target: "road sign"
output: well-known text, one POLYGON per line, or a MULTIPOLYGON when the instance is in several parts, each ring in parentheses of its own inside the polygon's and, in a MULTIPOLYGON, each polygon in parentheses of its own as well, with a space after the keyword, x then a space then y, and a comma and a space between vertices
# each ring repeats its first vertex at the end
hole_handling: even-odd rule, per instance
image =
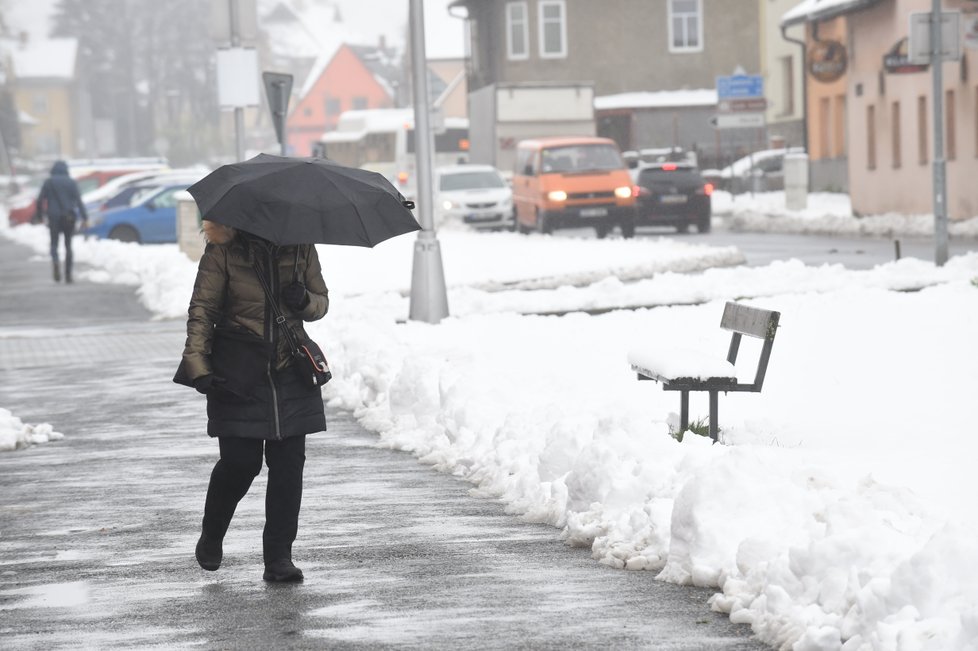
POLYGON ((765 117, 764 113, 751 113, 743 112, 741 113, 723 113, 716 116, 711 121, 717 129, 748 128, 763 128, 765 125, 765 117))
POLYGON ((285 124, 293 81, 293 75, 289 74, 264 71, 262 75, 269 106, 271 112, 273 125, 275 129, 278 142, 283 146, 283 156, 285 151, 285 124))
POLYGON ((759 98, 764 96, 763 79, 762 75, 734 75, 730 76, 721 76, 716 79, 718 96, 718 100, 731 99, 759 98))
POLYGON ((752 112, 761 112, 767 110, 767 100, 762 97, 756 97, 754 98, 722 100, 718 102, 718 112, 723 113, 752 112))
MULTIPOLYGON (((909 42, 909 62, 916 64, 930 64, 932 56, 931 33, 931 12, 911 12, 910 17, 909 42)), ((957 11, 942 11, 940 15, 941 23, 941 61, 955 61, 960 60, 962 54, 961 47, 961 13, 957 11)))

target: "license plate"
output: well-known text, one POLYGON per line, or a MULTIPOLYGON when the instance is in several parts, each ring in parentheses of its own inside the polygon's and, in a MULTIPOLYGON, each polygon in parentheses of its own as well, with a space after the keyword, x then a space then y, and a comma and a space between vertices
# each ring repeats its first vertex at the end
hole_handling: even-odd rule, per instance
POLYGON ((683 204, 687 202, 688 197, 686 195, 670 194, 668 195, 662 195, 660 198, 660 202, 663 204, 683 204))
POLYGON ((503 215, 496 213, 498 214, 469 214, 465 216, 465 221, 474 222, 493 221, 502 219, 503 215))
POLYGON ((585 208, 580 210, 580 215, 583 217, 602 217, 608 215, 608 208, 585 208))

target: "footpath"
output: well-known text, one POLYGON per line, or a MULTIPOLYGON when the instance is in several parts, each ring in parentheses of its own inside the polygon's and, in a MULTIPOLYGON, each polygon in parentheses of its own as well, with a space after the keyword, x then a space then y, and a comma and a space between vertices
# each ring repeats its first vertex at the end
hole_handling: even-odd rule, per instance
POLYGON ((515 649, 610 648, 764 650, 745 626, 736 626, 706 606, 710 591, 655 582, 653 573, 617 571, 597 564, 586 550, 566 547, 555 528, 521 522, 494 501, 469 497, 467 484, 424 466, 405 453, 385 449, 347 413, 327 412, 329 431, 308 438, 303 504, 294 558, 307 580, 300 585, 267 585, 260 578, 265 471, 242 502, 225 542, 225 561, 218 573, 203 572, 193 558, 207 481, 218 447, 205 433, 204 398, 170 381, 184 343, 184 322, 152 320, 130 287, 77 281, 69 286, 52 282, 49 261, 0 237, 0 404, 27 423, 50 422, 65 439, 0 455, 0 647, 5 649, 110 648, 322 649, 331 648, 515 649))

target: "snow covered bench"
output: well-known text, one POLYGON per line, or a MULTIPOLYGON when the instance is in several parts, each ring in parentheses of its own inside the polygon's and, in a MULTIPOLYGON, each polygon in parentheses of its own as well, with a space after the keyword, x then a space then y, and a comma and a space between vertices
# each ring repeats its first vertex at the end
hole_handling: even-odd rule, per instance
POLYGON ((694 391, 709 392, 709 433, 714 442, 718 438, 718 392, 740 391, 760 392, 762 387, 780 316, 779 312, 750 307, 729 301, 725 306, 720 324, 720 328, 733 332, 726 359, 700 352, 672 348, 668 350, 634 350, 629 353, 628 361, 640 380, 653 380, 661 382, 665 391, 679 391, 681 395, 681 414, 680 433, 688 429, 689 411, 689 392, 694 391), (739 382, 736 376, 735 366, 742 335, 760 338, 763 342, 753 383, 749 384, 739 382))

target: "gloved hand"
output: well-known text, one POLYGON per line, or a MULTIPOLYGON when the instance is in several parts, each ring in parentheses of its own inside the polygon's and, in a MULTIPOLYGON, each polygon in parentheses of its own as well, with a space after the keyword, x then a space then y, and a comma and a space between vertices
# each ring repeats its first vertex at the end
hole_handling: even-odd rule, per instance
POLYGON ((194 388, 200 393, 206 395, 215 389, 223 389, 222 385, 227 381, 222 377, 212 374, 208 374, 197 378, 193 382, 194 388))
POLYGON ((308 293, 303 285, 297 282, 293 282, 282 289, 282 297, 287 306, 297 311, 303 309, 309 304, 310 300, 308 293))

